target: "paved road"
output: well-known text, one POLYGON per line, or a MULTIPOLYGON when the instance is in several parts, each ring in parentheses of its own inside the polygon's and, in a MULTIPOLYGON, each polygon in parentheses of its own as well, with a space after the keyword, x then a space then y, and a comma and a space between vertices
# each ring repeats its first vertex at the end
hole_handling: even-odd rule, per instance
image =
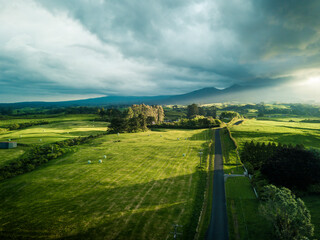
POLYGON ((208 240, 229 240, 228 231, 228 226, 226 205, 224 180, 223 163, 221 144, 220 137, 220 130, 215 130, 215 152, 214 169, 213 190, 213 194, 212 209, 210 223, 209 227, 207 231, 206 238, 208 240))

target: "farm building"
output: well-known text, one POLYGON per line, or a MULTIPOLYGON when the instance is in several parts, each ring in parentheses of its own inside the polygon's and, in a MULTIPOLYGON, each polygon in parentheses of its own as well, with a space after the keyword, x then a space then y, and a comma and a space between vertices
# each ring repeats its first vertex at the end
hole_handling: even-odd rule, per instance
POLYGON ((0 142, 0 149, 7 149, 16 148, 17 146, 17 142, 0 142))

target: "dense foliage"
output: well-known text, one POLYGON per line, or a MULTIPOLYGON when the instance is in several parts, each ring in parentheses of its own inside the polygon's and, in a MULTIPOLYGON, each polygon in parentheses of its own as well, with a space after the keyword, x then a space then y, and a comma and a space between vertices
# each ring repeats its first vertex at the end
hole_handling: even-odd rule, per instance
POLYGON ((320 172, 320 157, 314 152, 306 150, 302 145, 297 145, 294 147, 290 145, 277 145, 273 143, 265 144, 256 143, 252 142, 250 143, 246 142, 244 145, 240 154, 241 159, 251 174, 255 173, 254 180, 260 182, 265 177, 265 183, 270 182, 274 184, 291 188, 296 188, 302 190, 307 190, 309 186, 320 184, 320 177, 318 173, 320 172))
POLYGON ((10 129, 8 130, 13 130, 22 129, 37 125, 42 125, 49 124, 49 122, 47 121, 33 121, 32 122, 18 123, 20 124, 16 123, 15 123, 7 125, 6 124, 6 128, 10 129))
POLYGON ((82 144, 86 143, 92 139, 99 137, 106 133, 95 135, 95 136, 91 135, 87 137, 80 137, 66 140, 58 142, 51 144, 40 146, 35 146, 25 154, 18 159, 12 162, 8 165, 4 166, 0 168, 0 180, 6 179, 18 175, 31 171, 37 167, 51 160, 59 157, 69 151, 68 147, 82 144))
POLYGON ((262 198, 263 202, 260 208, 262 215, 268 220, 272 223, 274 229, 273 233, 276 239, 287 240, 297 240, 308 239, 313 236, 314 227, 311 222, 311 216, 303 201, 299 198, 297 198, 293 195, 289 189, 285 188, 278 188, 273 185, 269 185, 264 188, 262 198))
POLYGON ((197 116, 197 115, 201 115, 202 116, 216 118, 216 116, 217 110, 215 106, 205 107, 200 107, 196 104, 192 104, 187 106, 187 117, 189 118, 193 118, 197 116))
POLYGON ((111 123, 110 128, 110 132, 116 133, 125 132, 136 132, 143 131, 147 130, 147 125, 161 124, 164 119, 164 109, 160 106, 150 106, 143 104, 139 105, 134 105, 123 111, 116 109, 107 109, 106 111, 103 109, 99 109, 98 113, 99 113, 101 117, 107 116, 107 118, 111 123))
POLYGON ((146 117, 143 115, 141 114, 137 117, 133 117, 129 118, 119 117, 112 118, 110 126, 110 132, 113 133, 133 132, 146 131, 147 129, 147 124, 146 117))
POLYGON ((152 127, 157 128, 169 128, 188 129, 192 129, 211 128, 218 127, 221 125, 221 121, 217 119, 214 119, 211 117, 196 116, 195 118, 191 119, 181 119, 177 121, 173 122, 165 122, 161 124, 157 125, 153 125, 152 127))
POLYGON ((225 111, 220 114, 220 119, 232 119, 238 117, 240 117, 239 113, 232 111, 225 111))

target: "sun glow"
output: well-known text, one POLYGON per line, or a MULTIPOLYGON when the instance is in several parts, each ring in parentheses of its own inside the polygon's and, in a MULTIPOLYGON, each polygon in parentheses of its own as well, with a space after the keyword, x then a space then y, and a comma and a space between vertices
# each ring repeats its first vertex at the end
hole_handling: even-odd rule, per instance
POLYGON ((317 77, 311 77, 306 81, 302 84, 308 86, 319 87, 320 85, 320 76, 315 76, 317 77))

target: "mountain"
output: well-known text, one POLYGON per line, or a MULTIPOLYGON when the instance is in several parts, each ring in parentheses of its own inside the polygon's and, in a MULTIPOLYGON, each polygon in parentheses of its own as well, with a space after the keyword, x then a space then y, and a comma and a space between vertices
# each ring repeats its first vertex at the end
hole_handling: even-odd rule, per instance
POLYGON ((68 101, 56 102, 26 102, 6 104, 0 104, 0 107, 8 106, 19 107, 40 107, 55 106, 59 107, 64 106, 96 106, 119 105, 128 105, 145 103, 146 104, 182 104, 184 105, 194 103, 202 104, 213 103, 231 102, 242 103, 246 103, 250 102, 255 103, 263 101, 286 101, 286 99, 281 99, 281 91, 263 87, 264 88, 235 85, 234 85, 222 90, 212 87, 204 88, 190 92, 185 94, 177 95, 147 96, 109 96, 89 99, 68 101))

